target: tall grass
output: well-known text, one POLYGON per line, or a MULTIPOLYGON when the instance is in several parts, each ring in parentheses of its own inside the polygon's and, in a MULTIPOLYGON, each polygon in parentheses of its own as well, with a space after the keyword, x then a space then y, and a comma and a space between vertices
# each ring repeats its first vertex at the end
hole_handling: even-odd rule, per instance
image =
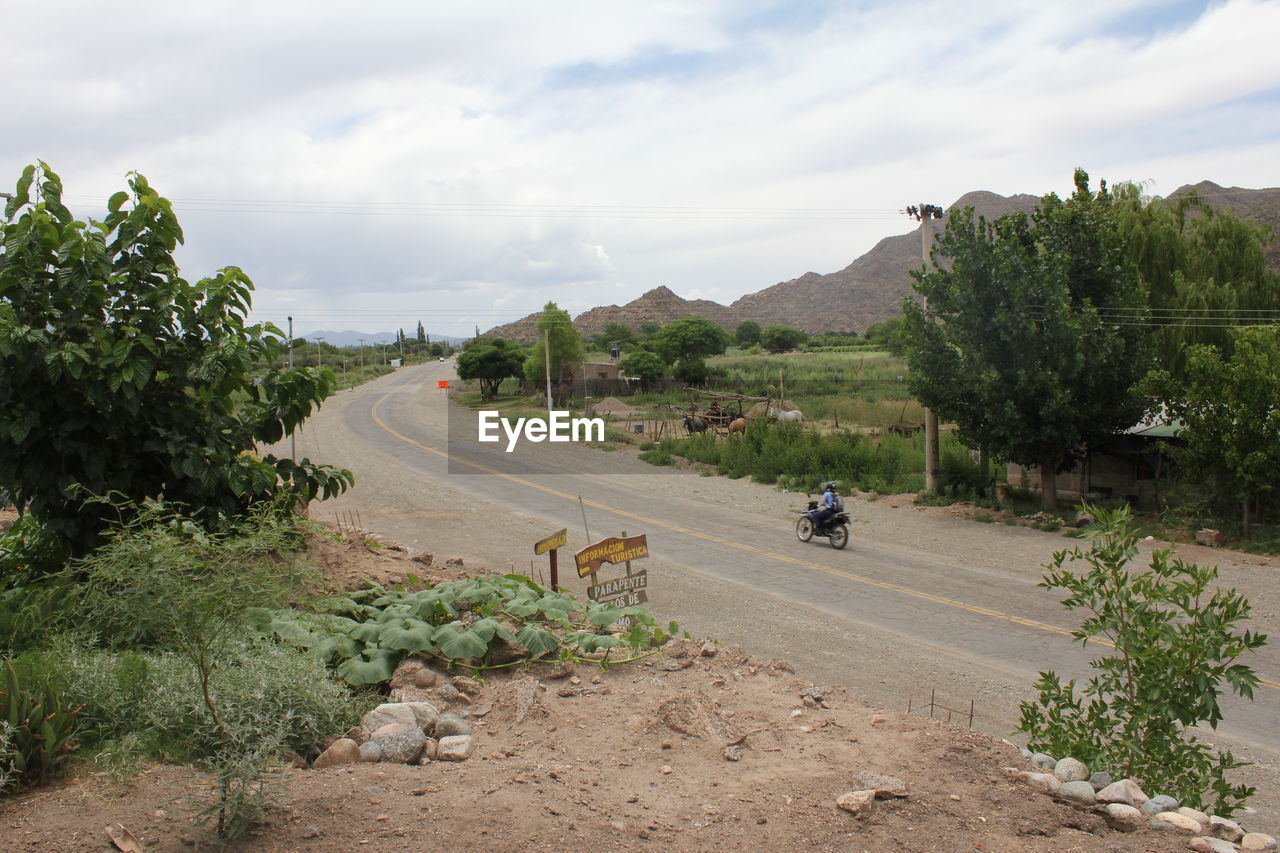
MULTIPOLYGON (((797 491, 816 491, 824 481, 835 480, 845 492, 855 490, 884 493, 914 492, 923 489, 924 450, 922 434, 906 437, 889 434, 875 438, 845 429, 823 434, 795 424, 768 424, 759 422, 751 424, 744 435, 721 441, 705 432, 686 439, 667 439, 640 457, 656 464, 667 464, 675 456, 714 466, 718 473, 734 478, 745 477, 797 491)), ((941 485, 955 494, 965 494, 981 487, 981 478, 968 450, 947 434, 942 443, 941 485)))

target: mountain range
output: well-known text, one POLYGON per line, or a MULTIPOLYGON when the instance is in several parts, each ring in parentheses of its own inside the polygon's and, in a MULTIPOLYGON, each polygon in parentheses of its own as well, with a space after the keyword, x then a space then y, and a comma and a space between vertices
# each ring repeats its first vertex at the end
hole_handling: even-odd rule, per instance
MULTIPOLYGON (((739 323, 751 319, 763 326, 780 323, 812 333, 827 331, 865 331, 870 325, 900 315, 903 298, 911 292, 911 271, 923 267, 922 226, 907 234, 883 238, 873 248, 839 271, 825 274, 810 272, 745 295, 726 306, 710 300, 686 300, 662 285, 626 304, 595 307, 575 317, 574 325, 585 336, 601 332, 607 323, 619 322, 634 330, 647 321, 663 324, 687 315, 705 317, 732 331, 739 323)), ((1208 181, 1181 187, 1169 196, 1170 201, 1194 191, 1214 209, 1220 209, 1267 224, 1280 234, 1280 188, 1261 189, 1225 188, 1208 181)), ((959 198, 947 209, 973 207, 977 214, 992 219, 1011 212, 1032 212, 1040 201, 1039 196, 1019 194, 1008 197, 985 191, 973 191, 959 198)), ((492 328, 483 335, 526 343, 538 339, 536 312, 514 322, 492 328)), ((1270 266, 1280 270, 1280 242, 1273 242, 1266 255, 1270 266)))

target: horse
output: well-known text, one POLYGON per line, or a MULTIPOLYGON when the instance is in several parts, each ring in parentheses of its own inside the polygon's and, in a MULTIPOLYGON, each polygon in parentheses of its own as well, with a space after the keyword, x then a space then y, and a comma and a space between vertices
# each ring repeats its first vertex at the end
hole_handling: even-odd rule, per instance
POLYGON ((744 417, 738 417, 729 424, 727 434, 731 436, 736 433, 745 433, 747 422, 744 417))
POLYGON ((781 411, 776 413, 775 420, 778 422, 794 422, 799 423, 804 421, 804 417, 801 411, 797 410, 781 411))

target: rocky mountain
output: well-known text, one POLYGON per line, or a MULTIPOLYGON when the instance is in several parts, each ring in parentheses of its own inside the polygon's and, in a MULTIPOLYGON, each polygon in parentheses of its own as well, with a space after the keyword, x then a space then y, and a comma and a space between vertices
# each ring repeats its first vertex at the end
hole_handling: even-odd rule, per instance
MULTIPOLYGON (((911 292, 911 271, 923 266, 921 227, 907 234, 885 238, 842 270, 826 274, 811 272, 746 295, 727 306, 707 300, 684 300, 665 286, 656 288, 623 306, 611 305, 592 309, 576 317, 573 324, 585 335, 599 333, 607 322, 619 322, 635 329, 648 320, 663 324, 690 314, 706 317, 731 330, 744 320, 752 319, 764 326, 780 322, 813 333, 831 330, 862 332, 872 324, 900 315, 903 298, 911 292)), ((1265 222, 1280 234, 1280 188, 1260 189, 1225 188, 1208 181, 1181 187, 1169 196, 1170 200, 1194 191, 1211 206, 1265 222)), ((1007 197, 984 191, 975 191, 958 198, 948 209, 969 206, 989 220, 1011 212, 1032 212, 1040 198, 1026 193, 1007 197)), ((535 313, 513 323, 491 329, 486 335, 527 342, 538 338, 535 313)), ((1280 240, 1267 252, 1270 265, 1280 270, 1280 240)))

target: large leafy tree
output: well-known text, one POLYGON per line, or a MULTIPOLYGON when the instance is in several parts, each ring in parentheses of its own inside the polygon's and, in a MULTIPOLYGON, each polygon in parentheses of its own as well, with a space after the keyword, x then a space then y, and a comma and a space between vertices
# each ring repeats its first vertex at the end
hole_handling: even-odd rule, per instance
POLYGON ((917 272, 915 289, 927 300, 928 309, 913 299, 905 300, 902 336, 911 372, 911 389, 923 403, 957 425, 964 440, 1021 464, 1040 466, 1046 508, 1056 508, 1055 473, 1070 466, 1080 450, 1136 422, 1144 406, 1132 388, 1146 371, 1141 323, 1146 302, 1137 271, 1128 258, 1114 222, 1111 197, 1105 186, 1096 193, 1090 190, 1086 172, 1075 171, 1075 193, 1067 200, 1045 195, 1032 217, 1012 213, 992 223, 975 218, 971 209, 954 210, 933 251, 932 268, 917 272))
POLYGON ((1215 347, 1202 344, 1189 348, 1181 380, 1165 369, 1152 374, 1149 388, 1164 400, 1170 416, 1182 425, 1180 436, 1186 445, 1178 454, 1184 478, 1192 480, 1221 500, 1234 501, 1242 508, 1243 535, 1248 539, 1252 504, 1277 492, 1276 472, 1280 469, 1280 358, 1280 331, 1273 327, 1245 327, 1231 330, 1231 356, 1225 356, 1215 347))
POLYGON ((502 381, 509 377, 521 377, 526 356, 525 351, 517 345, 501 338, 495 338, 469 348, 458 357, 457 368, 459 377, 465 380, 475 379, 479 381, 483 398, 490 399, 495 396, 502 381))
POLYGON ((133 501, 156 497, 186 505, 202 522, 239 514, 253 504, 287 489, 303 499, 339 494, 353 481, 349 472, 322 465, 254 453, 256 446, 277 442, 294 430, 336 387, 331 371, 316 368, 272 369, 283 347, 283 334, 271 324, 246 324, 253 284, 240 269, 230 266, 194 284, 182 278, 172 254, 184 236, 171 206, 138 173, 129 177, 129 190, 112 195, 104 220, 78 221, 63 203, 60 178, 43 163, 26 168, 5 208, 0 255, 0 487, 79 552, 92 545, 105 520, 103 504, 87 498, 111 494, 133 501))
POLYGON ((673 365, 673 374, 689 382, 701 382, 706 376, 705 358, 724 353, 730 342, 730 334, 717 324, 702 317, 688 316, 667 324, 654 338, 654 350, 669 364, 673 365))
POLYGON ((656 383, 665 375, 666 367, 662 359, 654 353, 638 351, 623 357, 620 361, 618 367, 622 375, 639 379, 642 386, 647 388, 652 386, 656 383))
POLYGON ((774 352, 786 352, 800 347, 807 341, 809 336, 801 330, 779 324, 775 324, 767 327, 762 331, 759 342, 764 348, 774 352))

